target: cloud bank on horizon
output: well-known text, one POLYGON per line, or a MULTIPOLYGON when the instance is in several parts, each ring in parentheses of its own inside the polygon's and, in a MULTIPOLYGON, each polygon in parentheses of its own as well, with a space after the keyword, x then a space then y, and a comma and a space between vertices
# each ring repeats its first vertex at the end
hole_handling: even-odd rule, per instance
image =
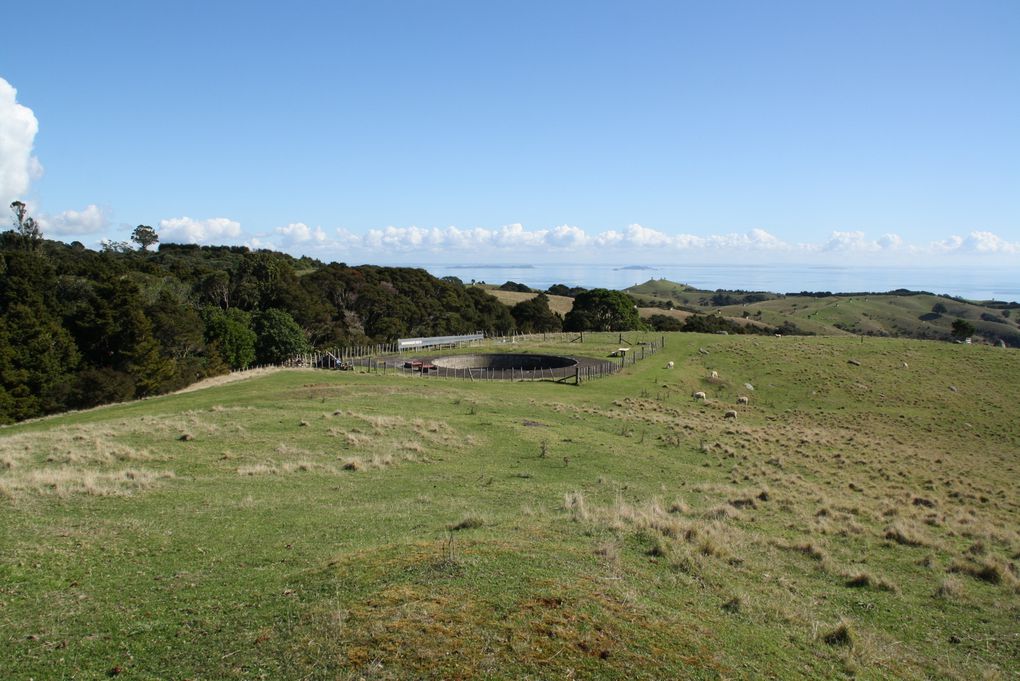
MULTIPOLYGON (((876 257, 894 259, 921 256, 946 259, 961 256, 986 257, 1020 255, 1020 243, 980 229, 923 243, 911 243, 893 232, 874 238, 859 230, 834 231, 815 242, 790 242, 764 229, 718 234, 672 233, 638 224, 592 233, 571 224, 530 230, 518 223, 491 228, 392 226, 371 229, 359 234, 340 228, 329 230, 295 221, 268 231, 247 231, 238 220, 225 217, 198 219, 184 216, 159 219, 157 230, 163 242, 214 245, 243 245, 329 259, 358 259, 396 262, 412 258, 419 262, 424 257, 440 259, 468 255, 475 261, 490 257, 505 261, 509 257, 536 262, 566 253, 591 261, 614 263, 624 257, 665 258, 687 255, 739 261, 766 255, 778 260, 833 259, 872 263, 876 257)), ((17 89, 0 77, 0 199, 5 205, 28 196, 33 182, 42 176, 42 165, 34 153, 34 141, 40 127, 33 111, 17 101, 17 89)), ((94 204, 53 214, 41 210, 33 201, 27 201, 46 237, 62 239, 92 237, 94 241, 125 239, 131 228, 126 223, 119 226, 123 234, 112 234, 111 209, 94 204)))
POLYGON ((357 234, 338 227, 331 236, 321 227, 312 227, 298 221, 270 231, 249 236, 238 222, 224 217, 198 221, 185 217, 160 221, 160 235, 163 242, 213 245, 220 244, 244 245, 254 249, 268 249, 328 259, 356 257, 422 261, 422 257, 469 256, 476 261, 488 255, 505 262, 508 257, 538 262, 547 257, 562 258, 563 253, 578 256, 600 256, 599 261, 616 264, 623 257, 667 258, 682 255, 717 256, 737 259, 766 254, 786 262, 804 258, 825 261, 827 256, 842 260, 849 256, 861 256, 863 262, 873 263, 877 256, 1020 256, 1020 242, 1012 242, 985 230, 920 244, 908 243, 896 234, 886 234, 874 240, 861 231, 834 231, 825 239, 811 243, 790 243, 763 229, 718 235, 670 234, 634 223, 625 228, 589 234, 580 227, 564 225, 546 229, 528 229, 517 223, 495 228, 434 228, 390 226, 357 234))

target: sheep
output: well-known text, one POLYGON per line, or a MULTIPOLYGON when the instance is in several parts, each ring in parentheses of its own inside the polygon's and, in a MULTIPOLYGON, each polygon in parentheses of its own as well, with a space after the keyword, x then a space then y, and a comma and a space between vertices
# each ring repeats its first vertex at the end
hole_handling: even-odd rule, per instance
POLYGON ((744 405, 750 404, 749 403, 749 397, 747 396, 742 395, 737 397, 737 404, 744 405))
POLYGON ((719 377, 718 373, 716 370, 712 370, 710 375, 712 379, 718 379, 719 377))
POLYGON ((736 419, 738 413, 734 410, 729 410, 725 412, 724 417, 726 419, 736 419))
POLYGON ((696 400, 707 400, 707 398, 706 393, 702 391, 698 391, 693 394, 693 398, 696 400))
POLYGON ((674 361, 669 361, 668 363, 667 361, 666 367, 667 369, 671 369, 674 368, 674 361))

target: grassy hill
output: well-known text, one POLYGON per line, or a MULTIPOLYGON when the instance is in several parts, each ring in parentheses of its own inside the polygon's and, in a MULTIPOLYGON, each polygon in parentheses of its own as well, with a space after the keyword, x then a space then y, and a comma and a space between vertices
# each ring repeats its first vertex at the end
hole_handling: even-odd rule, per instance
MULTIPOLYGON (((1020 606, 1020 434, 1015 423, 1020 394, 1020 368, 1014 350, 891 339, 844 337, 765 337, 671 334, 664 351, 614 377, 580 385, 472 382, 362 373, 288 370, 200 390, 0 428, 0 667, 8 678, 797 678, 1006 678, 1017 671, 1020 606)), ((526 350, 604 355, 617 336, 585 334, 586 344, 526 345, 526 350)))
POLYGON ((669 302, 690 312, 716 312, 731 318, 748 318, 774 326, 790 321, 803 331, 824 335, 867 335, 930 339, 948 339, 951 335, 951 324, 959 317, 974 324, 977 335, 995 341, 1002 339, 1012 347, 1020 347, 1020 309, 1003 308, 988 302, 971 302, 924 293, 900 292, 873 294, 830 295, 821 297, 805 295, 731 291, 703 291, 670 281, 654 279, 625 290, 639 301, 657 305, 669 302), (932 313, 933 308, 940 303, 947 310, 940 314, 932 313))
POLYGON ((948 338, 951 334, 951 324, 958 318, 966 319, 974 325, 979 335, 988 334, 1004 339, 1011 347, 1020 346, 1020 329, 1017 325, 1020 315, 1005 317, 1000 310, 981 305, 928 294, 906 295, 886 294, 818 297, 792 296, 746 305, 720 307, 722 314, 737 315, 746 312, 754 318, 768 323, 777 324, 789 318, 800 327, 813 332, 834 334, 845 333, 939 339, 948 338), (948 311, 943 314, 932 313, 932 308, 939 303, 944 304, 948 311))

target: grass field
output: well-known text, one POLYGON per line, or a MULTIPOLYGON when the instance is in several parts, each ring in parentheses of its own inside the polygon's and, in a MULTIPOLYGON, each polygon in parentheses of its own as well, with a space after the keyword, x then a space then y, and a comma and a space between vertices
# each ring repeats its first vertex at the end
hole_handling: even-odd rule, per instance
MULTIPOLYGON (((741 304, 714 306, 711 301, 714 292, 697 290, 685 285, 662 279, 653 279, 625 290, 638 301, 648 303, 671 301, 675 305, 705 313, 717 313, 735 320, 746 317, 775 327, 790 321, 804 332, 823 335, 864 335, 927 339, 949 339, 952 332, 952 323, 957 319, 964 319, 974 324, 977 334, 1003 340, 1011 347, 1020 347, 1020 313, 1014 314, 1015 310, 993 308, 979 302, 970 302, 929 294, 882 294, 811 296, 767 294, 771 299, 741 304), (937 315, 931 311, 936 304, 945 306, 945 312, 937 315)), ((642 316, 663 312, 654 308, 642 308, 642 316)))
MULTIPOLYGON (((1016 678, 1020 670, 1020 427, 1020 364, 1015 350, 905 340, 670 334, 664 351, 611 378, 575 385, 472 381, 291 369, 195 391, 27 423, 0 430, 0 677, 13 679, 678 678, 1016 678)), ((617 339, 587 335, 585 345, 527 346, 535 351, 604 355, 617 339)))

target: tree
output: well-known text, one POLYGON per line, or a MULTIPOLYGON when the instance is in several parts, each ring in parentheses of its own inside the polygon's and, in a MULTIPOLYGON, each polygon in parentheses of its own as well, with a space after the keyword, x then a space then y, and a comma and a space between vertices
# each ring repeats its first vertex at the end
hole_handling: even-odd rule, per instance
POLYGON ((558 332, 562 329, 562 318, 550 309, 547 295, 541 293, 534 297, 516 304, 511 310, 511 314, 514 318, 518 331, 525 333, 558 332))
POLYGON ((272 308, 257 314, 253 320, 253 328, 257 337, 255 350, 256 354, 256 359, 259 363, 272 364, 279 364, 299 354, 308 350, 308 343, 301 328, 288 313, 278 309, 272 308))
POLYGON ((532 292, 531 288, 524 284, 512 281, 508 281, 499 286, 499 290, 506 291, 526 293, 532 292))
POLYGON ((972 337, 975 332, 975 328, 973 324, 966 320, 958 317, 951 325, 953 337, 961 340, 972 337))
POLYGON ((251 328, 251 315, 235 307, 225 311, 216 307, 203 308, 202 315, 205 325, 205 340, 215 348, 230 368, 236 370, 248 367, 255 359, 256 334, 251 328))
POLYGON ((176 373, 176 365, 173 359, 162 355, 160 345, 153 334, 151 322, 139 306, 127 312, 124 325, 131 338, 126 350, 122 353, 127 359, 127 371, 136 381, 136 396, 141 397, 152 395, 162 392, 173 379, 176 373))
POLYGON ((26 204, 20 201, 15 201, 9 204, 14 214, 14 224, 16 232, 21 236, 28 250, 35 250, 42 239, 42 233, 36 221, 31 217, 27 217, 27 208, 26 204))
POLYGON ((103 240, 100 243, 102 252, 107 253, 128 253, 133 251, 133 250, 129 242, 125 241, 103 240))
POLYGON ((683 329, 684 323, 678 318, 662 314, 654 314, 649 317, 648 321, 652 326, 654 330, 666 332, 679 331, 683 329))
POLYGON ((131 240, 138 244, 141 250, 146 251, 152 246, 158 243, 159 239, 158 235, 155 229, 147 225, 138 225, 133 231, 131 235, 131 240))
POLYGON ((71 377, 79 362, 79 354, 71 336, 48 312, 39 300, 11 305, 0 319, 0 404, 0 423, 34 417, 63 409, 70 391, 71 377))
POLYGON ((933 305, 931 310, 933 314, 939 315, 943 315, 948 311, 946 306, 942 302, 938 302, 933 305))
POLYGON ((554 284, 548 288, 546 292, 551 295, 555 295, 567 297, 574 297, 578 294, 587 290, 582 287, 569 287, 563 284, 554 284))
POLYGON ((575 297, 573 309, 564 317, 564 329, 571 331, 621 331, 645 328, 632 299, 626 294, 620 291, 597 288, 580 293, 575 297))

